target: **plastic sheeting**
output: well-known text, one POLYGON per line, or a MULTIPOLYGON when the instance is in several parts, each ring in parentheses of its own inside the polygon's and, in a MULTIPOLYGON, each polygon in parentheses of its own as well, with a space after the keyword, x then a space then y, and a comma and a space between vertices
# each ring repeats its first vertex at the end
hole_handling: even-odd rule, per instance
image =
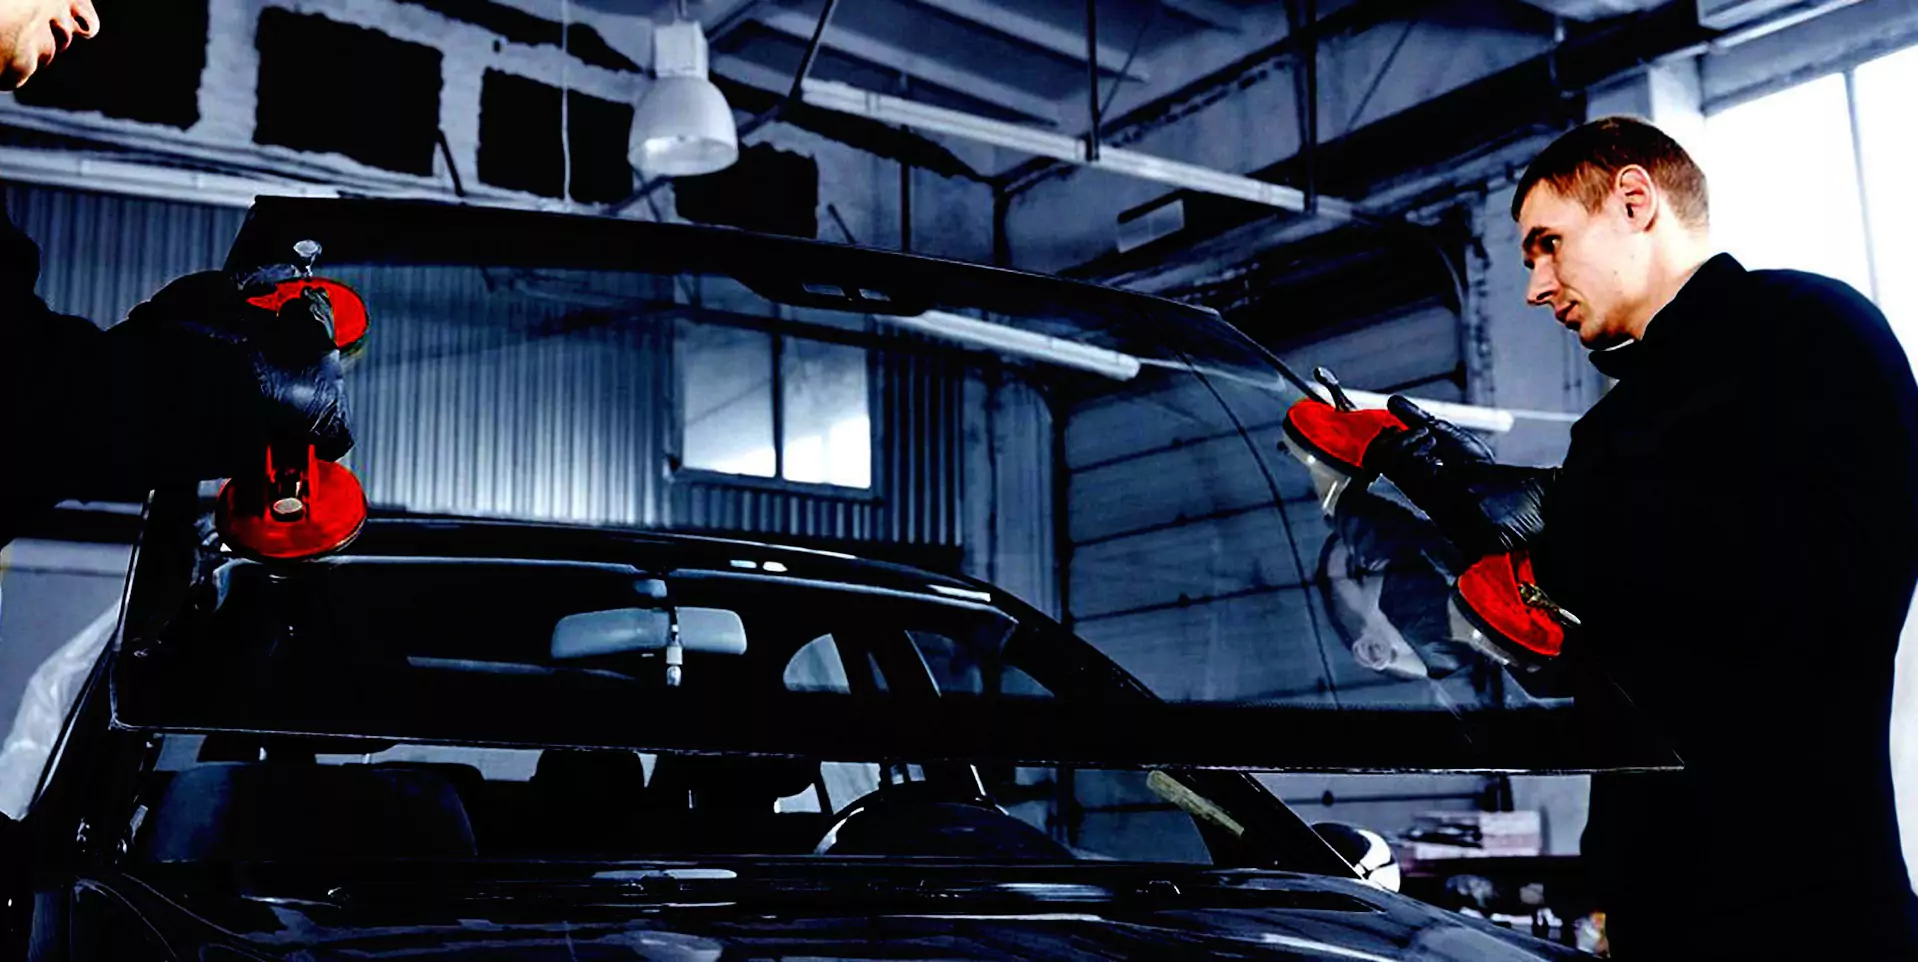
POLYGON ((66 720, 67 713, 113 633, 119 620, 120 606, 116 602, 54 652, 30 675, 9 734, 0 750, 0 811, 17 820, 25 814, 66 720))

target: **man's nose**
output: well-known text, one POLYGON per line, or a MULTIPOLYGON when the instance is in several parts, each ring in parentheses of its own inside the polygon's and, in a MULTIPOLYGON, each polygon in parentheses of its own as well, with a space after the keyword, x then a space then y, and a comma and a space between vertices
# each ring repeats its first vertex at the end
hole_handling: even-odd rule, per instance
POLYGON ((1549 305, 1556 289, 1555 276, 1544 264, 1531 269, 1526 296, 1528 304, 1543 306, 1549 305))
POLYGON ((79 0, 71 4, 70 12, 73 23, 73 39, 88 39, 98 36, 101 25, 101 19, 91 0, 79 0))

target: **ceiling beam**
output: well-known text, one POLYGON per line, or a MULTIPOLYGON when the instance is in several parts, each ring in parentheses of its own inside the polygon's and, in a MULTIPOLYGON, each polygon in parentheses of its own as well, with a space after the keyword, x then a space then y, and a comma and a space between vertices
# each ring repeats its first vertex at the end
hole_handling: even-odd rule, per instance
MULTIPOLYGON (((985 182, 985 178, 935 140, 897 127, 803 107, 803 100, 798 110, 787 106, 776 118, 778 122, 798 127, 866 152, 946 176, 985 182)), ((734 107, 754 114, 782 102, 792 83, 792 75, 727 53, 714 57, 713 75, 734 107)))
MULTIPOLYGON (((834 24, 824 35, 823 44, 826 48, 961 94, 1025 118, 1056 126, 1060 121, 1059 107, 1055 101, 1034 93, 862 34, 834 24)), ((754 20, 769 29, 804 42, 810 42, 818 20, 801 12, 765 5, 751 15, 754 20)))
MULTIPOLYGON (((1514 174, 1542 143, 1583 121, 1586 109, 1585 90, 1669 55, 1700 48, 1721 33, 1700 26, 1690 5, 1674 3, 1569 41, 1531 59, 1480 78, 1320 144, 1322 188, 1362 202, 1366 211, 1380 217, 1399 207, 1409 185, 1420 188, 1409 198, 1431 200, 1426 188, 1454 196, 1469 185, 1514 174)), ((1161 291, 1313 231, 1318 225, 1293 226, 1245 204, 1219 204, 1200 194, 1186 200, 1186 230, 1121 254, 1106 254, 1059 274, 1161 291)), ((1300 166, 1297 154, 1247 174, 1279 184, 1296 181, 1300 166)), ((1165 203, 1164 195, 1147 203, 1165 203)))
MULTIPOLYGON (((701 5, 694 14, 708 34, 709 43, 717 41, 747 21, 752 11, 762 4, 765 0, 717 0, 701 5)), ((674 5, 669 2, 661 5, 670 17, 674 5)))
MULTIPOLYGON (((1105 143, 1122 147, 1226 97, 1263 73, 1271 72, 1295 57, 1302 38, 1291 33, 1253 51, 1242 58, 1112 118, 1102 120, 1102 136, 1105 143)), ((1319 18, 1316 28, 1319 41, 1355 34, 1395 20, 1421 15, 1430 0, 1359 0, 1319 18)), ((1043 156, 1026 161, 999 175, 997 183, 1011 194, 1020 193, 1072 168, 1043 156)))
POLYGON ((1235 33, 1243 31, 1243 15, 1240 10, 1217 0, 1162 0, 1165 7, 1189 18, 1216 29, 1235 33))
POLYGON ((1331 197, 1308 199, 1302 191, 1277 183, 1262 181, 1224 171, 1119 148, 1102 148, 1094 152, 1085 138, 1008 123, 862 89, 841 83, 811 79, 802 83, 802 100, 809 105, 890 124, 897 124, 1058 159, 1065 162, 1172 185, 1179 188, 1331 219, 1348 220, 1355 215, 1350 205, 1331 197))
MULTIPOLYGON (((1061 27, 987 0, 910 0, 913 4, 936 10, 1019 42, 1053 53, 1081 64, 1086 61, 1086 42, 1084 32, 1061 27)), ((1127 51, 1101 43, 1097 53, 1099 66, 1105 73, 1122 75, 1127 80, 1146 82, 1150 77, 1136 65, 1127 66, 1127 51)))

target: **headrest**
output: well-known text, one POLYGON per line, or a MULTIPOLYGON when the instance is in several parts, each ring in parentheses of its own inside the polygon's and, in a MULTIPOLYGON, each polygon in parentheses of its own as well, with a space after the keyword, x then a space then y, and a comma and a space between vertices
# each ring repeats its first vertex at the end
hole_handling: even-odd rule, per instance
POLYGON ((541 753, 531 784, 537 788, 552 791, 575 792, 620 796, 630 802, 644 791, 646 783, 645 769, 640 755, 630 750, 570 749, 546 749, 541 753))
POLYGON ((233 732, 214 732, 204 737, 196 759, 201 762, 295 761, 311 762, 316 754, 360 755, 375 754, 398 745, 396 741, 334 737, 272 736, 233 732))
POLYGON ((819 775, 818 760, 798 758, 677 755, 661 756, 655 779, 655 785, 666 783, 675 788, 685 788, 707 800, 771 801, 800 793, 812 786, 819 775))

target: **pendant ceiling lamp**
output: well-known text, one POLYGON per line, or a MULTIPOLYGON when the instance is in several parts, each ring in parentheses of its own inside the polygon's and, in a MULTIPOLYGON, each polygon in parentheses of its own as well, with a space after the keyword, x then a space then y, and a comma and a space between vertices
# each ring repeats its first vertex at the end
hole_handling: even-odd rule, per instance
POLYGON ((708 77, 709 53, 707 41, 699 22, 685 19, 683 7, 676 21, 656 28, 653 35, 654 82, 637 108, 629 148, 629 160, 644 176, 692 176, 716 172, 733 164, 738 156, 738 133, 729 103, 708 77))

